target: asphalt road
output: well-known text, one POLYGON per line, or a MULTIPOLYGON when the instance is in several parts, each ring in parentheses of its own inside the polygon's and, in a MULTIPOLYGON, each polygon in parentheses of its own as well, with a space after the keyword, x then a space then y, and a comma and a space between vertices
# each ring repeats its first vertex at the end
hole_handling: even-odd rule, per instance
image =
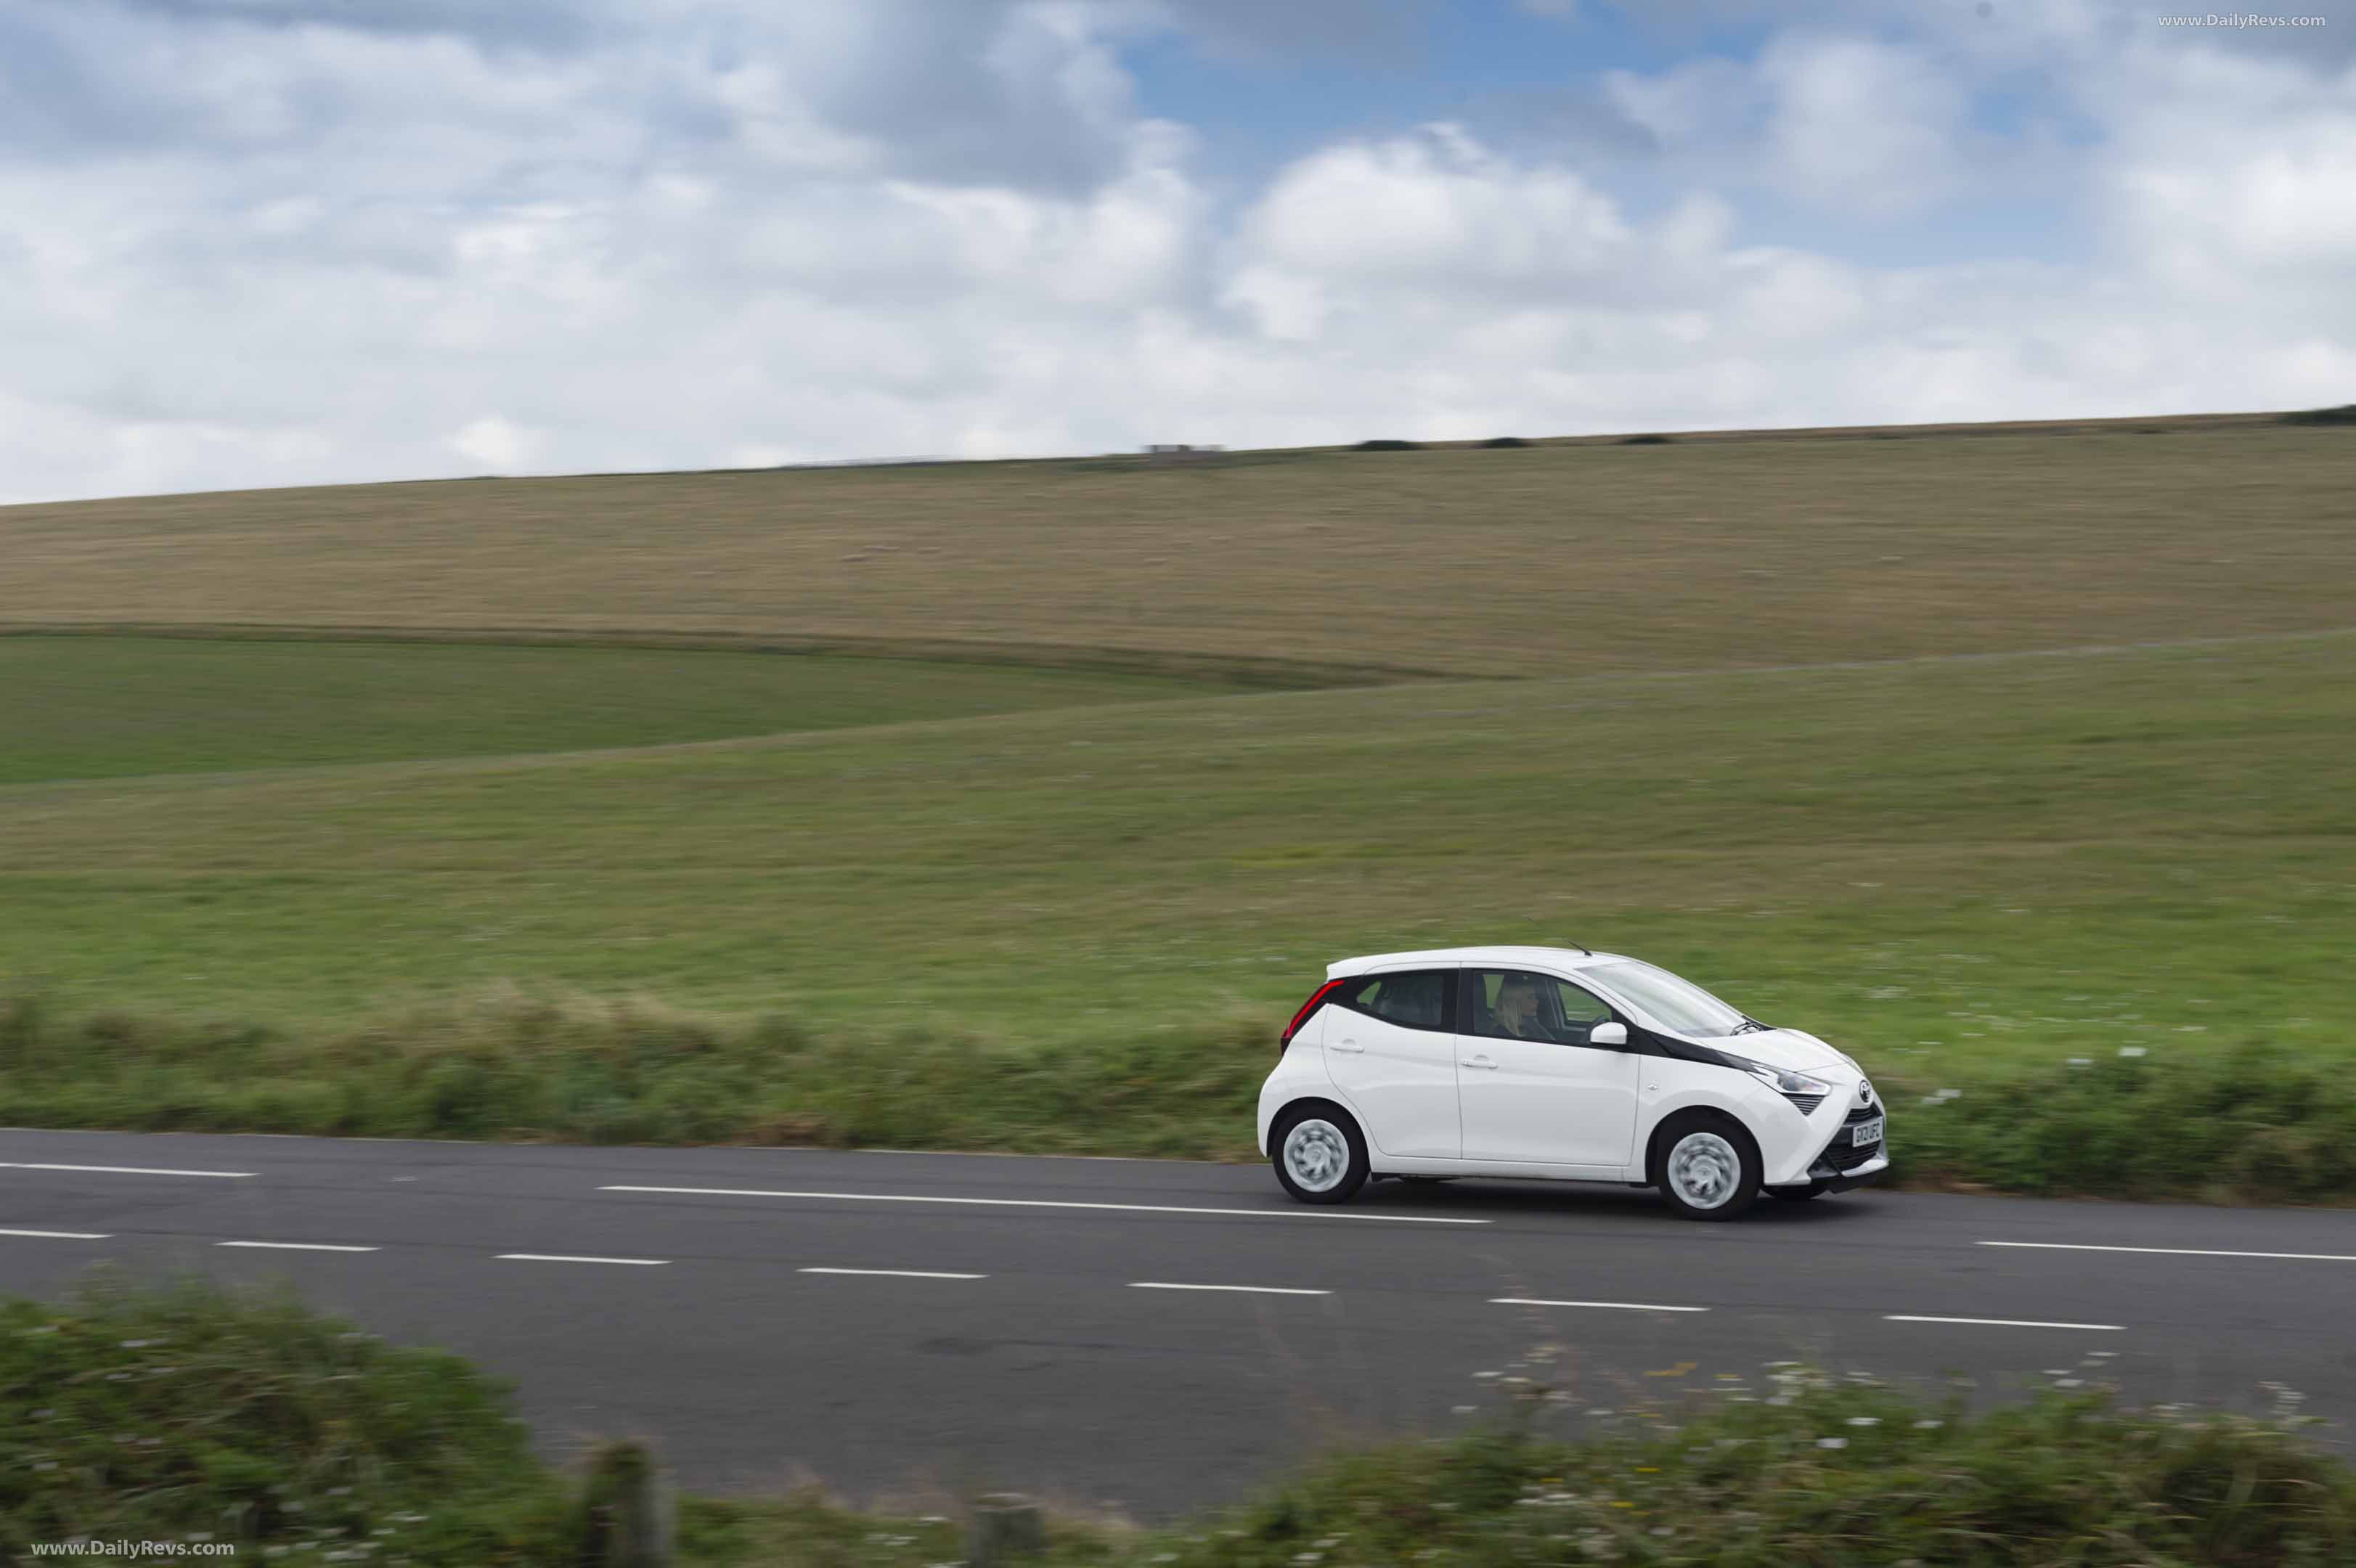
POLYGON ((1532 1348, 1558 1344, 1566 1416, 1762 1391, 1765 1363, 1794 1360, 1928 1385, 1962 1375, 1996 1398, 2056 1375, 2115 1381, 2128 1398, 2265 1409, 2286 1384, 2340 1442, 2356 1410, 2356 1212, 2095 1204, 1865 1191, 1800 1204, 1766 1202, 1734 1225, 1684 1223, 1628 1189, 1495 1183, 1376 1187, 1340 1211, 1291 1205, 1265 1169, 1175 1162, 785 1150, 606 1148, 0 1130, 0 1290, 56 1296, 102 1260, 145 1275, 196 1269, 226 1278, 292 1278, 311 1301, 399 1339, 455 1348, 509 1378, 552 1456, 599 1435, 651 1436, 691 1486, 747 1491, 814 1477, 859 1499, 916 1501, 991 1486, 1152 1518, 1248 1494, 1327 1444, 1454 1427, 1479 1417, 1532 1348))

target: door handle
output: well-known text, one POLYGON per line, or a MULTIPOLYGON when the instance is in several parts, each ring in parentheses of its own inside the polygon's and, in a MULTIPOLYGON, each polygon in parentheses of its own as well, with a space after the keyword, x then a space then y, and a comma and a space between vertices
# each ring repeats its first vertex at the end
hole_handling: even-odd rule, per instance
POLYGON ((1494 1070, 1497 1064, 1494 1061, 1484 1055, 1461 1059, 1462 1066, 1491 1070, 1494 1070))
POLYGON ((1352 1040, 1344 1040, 1334 1042, 1333 1049, 1336 1051, 1355 1053, 1362 1053, 1365 1047, 1352 1040))

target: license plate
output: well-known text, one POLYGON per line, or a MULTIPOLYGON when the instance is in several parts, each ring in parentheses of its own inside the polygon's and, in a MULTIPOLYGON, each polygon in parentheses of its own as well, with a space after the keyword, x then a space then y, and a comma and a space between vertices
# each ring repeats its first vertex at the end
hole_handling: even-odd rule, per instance
POLYGON ((1884 1118, 1877 1117, 1869 1121, 1855 1125, 1852 1131, 1852 1147, 1861 1147, 1879 1143, 1883 1136, 1884 1118))

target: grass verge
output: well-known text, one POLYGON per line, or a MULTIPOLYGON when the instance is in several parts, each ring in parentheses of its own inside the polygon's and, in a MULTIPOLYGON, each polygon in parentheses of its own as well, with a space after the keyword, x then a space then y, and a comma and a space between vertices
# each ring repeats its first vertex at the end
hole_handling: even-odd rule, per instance
MULTIPOLYGON (((948 1032, 701 1017, 648 1004, 508 996, 431 1006, 348 1030, 311 1035, 259 1025, 196 1027, 114 1016, 60 1019, 29 998, 0 1005, 0 1103, 15 1125, 625 1143, 916 1147, 1254 1160, 1251 1112, 1282 1017, 1238 1011, 1221 1027, 1170 1028, 1097 1040, 1005 1041, 948 1032)), ((2205 1054, 2088 1058, 1957 1090, 1900 1074, 1880 1080, 1891 1114, 1892 1183, 2046 1194, 2263 1202, 2328 1201, 2356 1194, 2356 1092, 2335 1066, 2252 1044, 2205 1054)))
MULTIPOLYGON (((2327 1568, 2356 1555, 2356 1474, 2297 1438, 2297 1420, 2115 1409, 2100 1395, 2047 1388, 2028 1403, 1977 1414, 1785 1364, 1736 1397, 1630 1421, 1576 1444, 1537 1435, 1537 1414, 1561 1397, 1529 1381, 1500 1420, 1471 1435, 1343 1456, 1239 1510, 1152 1532, 1066 1524, 1051 1530, 1046 1563, 1075 1567, 1271 1568, 1592 1563, 1755 1568, 2327 1568)), ((499 1386, 455 1356, 394 1347, 292 1301, 191 1285, 159 1293, 96 1288, 70 1306, 0 1303, 0 1551, 77 1538, 236 1543, 241 1556, 463 1568, 581 1563, 580 1484, 533 1458, 499 1386)), ((961 1556, 957 1520, 855 1514, 810 1493, 787 1499, 680 1499, 680 1561, 695 1568, 913 1568, 961 1556)))

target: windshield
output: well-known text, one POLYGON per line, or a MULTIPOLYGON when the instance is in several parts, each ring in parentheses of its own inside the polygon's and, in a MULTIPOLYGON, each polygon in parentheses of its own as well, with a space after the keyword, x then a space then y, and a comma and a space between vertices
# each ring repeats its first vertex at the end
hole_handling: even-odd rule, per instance
POLYGON ((1615 991, 1672 1032, 1701 1038, 1719 1038, 1740 1032, 1747 1020, 1744 1014, 1703 989, 1663 969, 1637 961, 1629 960, 1591 966, 1585 972, 1615 991))

